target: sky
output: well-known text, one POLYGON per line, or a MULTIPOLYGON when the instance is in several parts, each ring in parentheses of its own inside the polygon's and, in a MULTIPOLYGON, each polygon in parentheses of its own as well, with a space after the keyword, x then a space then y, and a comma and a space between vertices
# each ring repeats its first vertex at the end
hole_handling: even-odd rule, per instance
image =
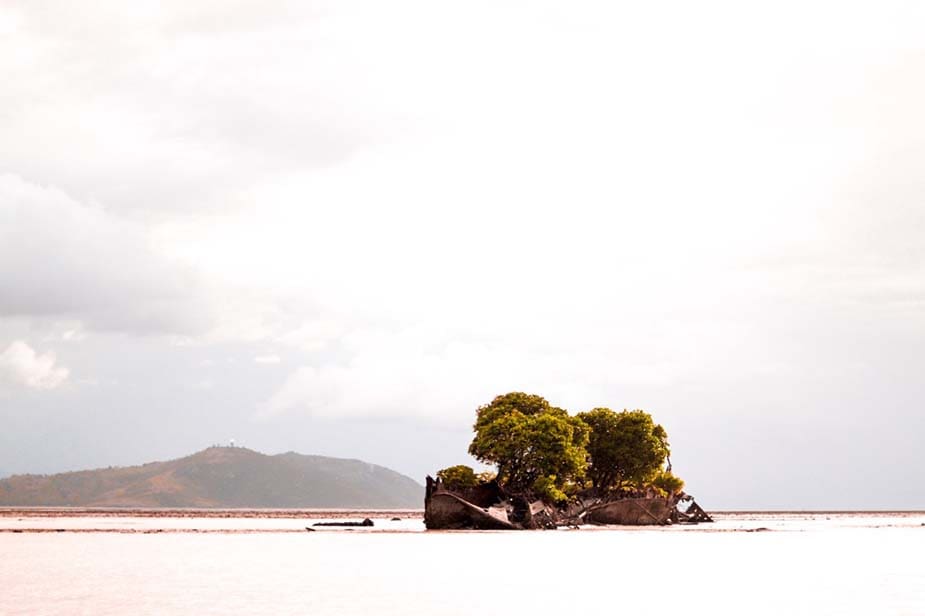
POLYGON ((286 451, 361 458, 416 477, 464 462, 476 407, 507 391, 529 391, 575 413, 599 406, 648 410, 671 436, 674 469, 707 509, 783 509, 925 508, 925 185, 925 9, 920 2, 565 2, 497 0, 448 3, 421 0, 96 2, 12 1, 0 13, 0 474, 61 471, 175 458, 230 439, 268 454, 286 451))

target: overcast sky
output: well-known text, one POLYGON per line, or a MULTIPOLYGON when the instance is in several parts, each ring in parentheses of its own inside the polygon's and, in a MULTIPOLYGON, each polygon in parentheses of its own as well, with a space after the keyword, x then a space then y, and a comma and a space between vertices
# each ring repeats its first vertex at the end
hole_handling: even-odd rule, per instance
POLYGON ((0 473, 61 471, 177 457, 231 438, 269 454, 288 450, 360 458, 415 476, 465 461, 475 407, 506 391, 529 390, 575 412, 598 406, 646 409, 668 429, 676 470, 706 508, 921 508, 925 506, 925 119, 925 9, 920 2, 555 2, 394 0, 274 1, 3 2, 0 17, 0 473))

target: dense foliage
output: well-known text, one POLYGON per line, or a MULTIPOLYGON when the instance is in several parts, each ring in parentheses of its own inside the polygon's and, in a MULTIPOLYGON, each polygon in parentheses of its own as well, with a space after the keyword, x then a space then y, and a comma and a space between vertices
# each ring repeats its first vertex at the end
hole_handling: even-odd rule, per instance
MULTIPOLYGON (((663 468, 670 453, 666 430, 642 410, 615 412, 606 408, 599 408, 574 416, 537 395, 513 392, 499 396, 477 410, 474 437, 468 452, 481 462, 497 465, 497 483, 514 492, 529 492, 550 502, 561 502, 589 485, 601 494, 626 488, 638 489, 652 487, 665 494, 679 494, 684 482, 663 468)), ((469 467, 455 466, 437 473, 445 482, 451 477, 463 487, 479 480, 469 467)))
POLYGON ((649 414, 641 410, 615 412, 607 408, 597 408, 578 415, 591 429, 588 451, 589 461, 588 475, 597 490, 604 492, 630 485, 641 487, 651 482, 658 474, 670 453, 666 431, 662 426, 655 423, 649 414))
POLYGON ((680 493, 683 489, 684 485, 684 481, 680 478, 674 475, 669 471, 660 471, 652 481, 651 485, 657 488, 666 494, 670 495, 680 493))
POLYGON ((462 490, 474 487, 480 482, 479 478, 471 467, 464 465, 456 465, 441 470, 437 472, 437 476, 443 483, 445 487, 451 490, 462 490))
POLYGON ((578 418, 569 416, 567 411, 550 405, 543 397, 517 392, 497 396, 492 402, 478 409, 474 437, 468 452, 481 462, 497 464, 497 481, 508 488, 517 491, 532 490, 539 480, 545 492, 550 484, 559 490, 567 482, 582 477, 587 463, 586 447, 588 440, 588 427, 578 418))

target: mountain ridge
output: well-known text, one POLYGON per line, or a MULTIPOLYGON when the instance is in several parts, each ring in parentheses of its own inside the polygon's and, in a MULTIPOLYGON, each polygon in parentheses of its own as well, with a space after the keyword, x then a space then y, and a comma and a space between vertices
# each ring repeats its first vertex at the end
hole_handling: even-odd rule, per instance
POLYGON ((388 468, 360 460, 287 452, 272 456, 241 447, 210 447, 185 457, 125 467, 110 467, 46 475, 16 475, 0 480, 0 506, 160 507, 169 508, 390 508, 418 508, 422 507, 423 487, 412 479, 388 468))

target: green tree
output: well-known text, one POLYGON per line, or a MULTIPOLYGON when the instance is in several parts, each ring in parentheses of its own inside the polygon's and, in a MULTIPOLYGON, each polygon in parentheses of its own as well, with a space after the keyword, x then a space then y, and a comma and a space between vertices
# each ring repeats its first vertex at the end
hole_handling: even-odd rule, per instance
POLYGON ((550 476, 544 476, 537 479, 533 485, 533 492, 547 502, 557 503, 561 504, 568 500, 568 495, 555 484, 557 484, 556 477, 550 476))
POLYGON ((685 484, 683 480, 667 470, 659 471, 650 484, 662 491, 669 495, 673 495, 681 492, 685 484))
POLYGON ((488 483, 496 480, 497 476, 497 473, 493 471, 482 471, 476 475, 479 482, 482 483, 488 483))
POLYGON ((437 476, 443 483, 446 488, 450 490, 468 489, 474 487, 479 484, 479 479, 472 468, 466 465, 456 465, 441 470, 437 472, 437 476))
POLYGON ((570 417, 565 410, 551 406, 543 397, 519 392, 513 392, 496 397, 491 403, 478 408, 475 426, 475 435, 468 452, 482 462, 498 465, 497 478, 500 484, 514 491, 526 491, 534 488, 534 484, 540 479, 545 492, 549 492, 549 485, 559 489, 565 482, 582 476, 587 462, 586 447, 588 440, 588 427, 578 418, 570 417))
POLYGON ((641 410, 615 412, 607 408, 596 408, 577 416, 591 428, 588 449, 589 462, 588 473, 594 487, 602 493, 628 485, 643 486, 655 479, 670 454, 667 433, 661 425, 655 423, 649 414, 641 410))

